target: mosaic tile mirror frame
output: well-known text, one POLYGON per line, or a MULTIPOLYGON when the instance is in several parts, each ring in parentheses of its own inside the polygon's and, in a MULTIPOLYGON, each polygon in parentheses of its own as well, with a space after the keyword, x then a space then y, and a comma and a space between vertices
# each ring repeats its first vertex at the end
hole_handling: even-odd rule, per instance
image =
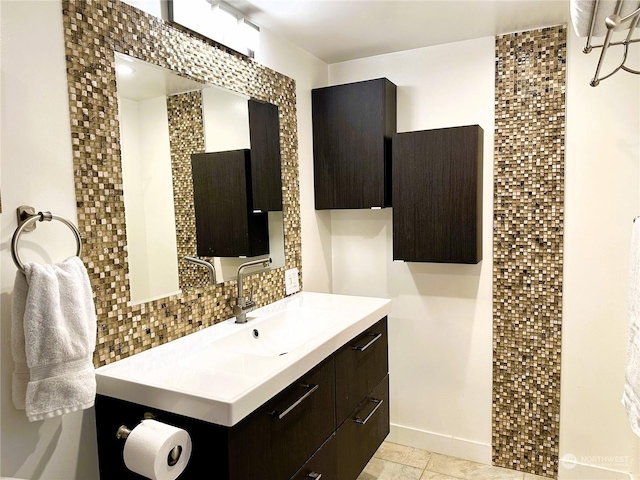
POLYGON ((137 305, 130 305, 127 250, 115 65, 115 51, 173 71, 179 75, 272 103, 279 107, 282 168, 285 250, 285 267, 251 275, 245 288, 255 287, 254 299, 259 306, 284 298, 284 269, 297 267, 301 273, 301 247, 295 81, 256 63, 248 58, 116 0, 63 0, 63 13, 73 156, 79 227, 84 243, 83 259, 88 270, 94 292, 98 319, 98 334, 94 363, 97 367, 173 340, 231 317, 236 294, 236 281, 194 289, 177 295, 137 305))

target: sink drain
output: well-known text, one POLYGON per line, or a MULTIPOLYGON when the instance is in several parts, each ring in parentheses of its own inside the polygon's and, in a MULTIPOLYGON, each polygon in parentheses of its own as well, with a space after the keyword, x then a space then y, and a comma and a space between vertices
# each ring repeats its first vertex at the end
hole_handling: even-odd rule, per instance
POLYGON ((260 334, 259 331, 257 329, 253 329, 253 337, 257 339, 257 337, 258 339, 260 334))

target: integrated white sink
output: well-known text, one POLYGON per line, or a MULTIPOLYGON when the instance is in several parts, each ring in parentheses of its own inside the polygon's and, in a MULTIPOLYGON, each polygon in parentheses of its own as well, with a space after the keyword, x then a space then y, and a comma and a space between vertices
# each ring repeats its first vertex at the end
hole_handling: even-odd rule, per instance
POLYGON ((99 394, 121 399, 226 426, 233 426, 267 400, 301 376, 358 334, 390 313, 390 300, 386 299, 302 292, 251 312, 247 324, 236 324, 233 318, 182 338, 97 369, 96 374, 99 394))
POLYGON ((340 315, 333 314, 323 310, 308 308, 290 308, 256 318, 255 314, 247 318, 255 318, 252 324, 253 328, 240 330, 220 340, 212 346, 226 351, 263 357, 275 357, 285 355, 295 351, 299 347, 332 328, 341 320, 340 315))

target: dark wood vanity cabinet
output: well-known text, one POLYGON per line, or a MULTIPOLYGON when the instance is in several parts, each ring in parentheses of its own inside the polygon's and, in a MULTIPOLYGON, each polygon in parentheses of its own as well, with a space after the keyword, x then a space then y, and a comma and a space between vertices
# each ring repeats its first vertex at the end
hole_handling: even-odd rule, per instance
POLYGON ((249 126, 251 150, 251 172, 253 197, 252 206, 253 211, 282 211, 282 191, 281 168, 279 112, 276 105, 250 98, 248 102, 249 126))
POLYGON ((388 352, 387 320, 386 317, 352 340, 336 352, 336 413, 338 421, 336 439, 338 474, 339 480, 353 480, 359 475, 390 431, 389 407, 388 352))
POLYGON ((335 431, 335 402, 334 359, 332 355, 322 363, 244 419, 238 424, 228 430, 229 478, 235 480, 262 479, 266 478, 281 479, 290 479, 297 471, 335 431))
POLYGON ((123 459, 124 442, 116 438, 117 429, 123 424, 132 428, 150 411, 157 420, 187 430, 192 438, 192 454, 186 469, 179 478, 183 480, 215 479, 220 480, 300 480, 320 477, 324 480, 355 480, 389 432, 389 394, 387 348, 387 317, 353 339, 233 427, 226 427, 100 395, 96 398, 96 416, 100 477, 104 480, 119 479, 126 480, 143 478, 126 468, 123 459), (349 411, 337 418, 337 410, 349 411))
POLYGON ((356 83, 313 89, 312 94, 313 141, 315 195, 315 209, 363 209, 391 206, 391 184, 390 179, 392 135, 396 132, 396 86, 385 77, 356 83))
POLYGON ((290 480, 308 480, 316 478, 329 479, 335 480, 339 478, 338 469, 338 446, 336 434, 332 434, 329 438, 290 480))
POLYGON ((338 424, 342 424, 364 399, 383 379, 388 374, 387 335, 387 327, 386 320, 381 320, 348 343, 335 354, 336 358, 336 413, 338 424))
POLYGON ((197 247, 197 255, 204 257, 250 257, 269 253, 268 213, 253 213, 252 176, 250 162, 251 152, 247 149, 238 150, 211 153, 195 154, 191 156, 192 166, 197 247))
POLYGON ((482 175, 483 129, 477 125, 394 134, 393 143, 393 259, 411 262, 424 262, 476 264, 482 260, 482 175))
POLYGON ((356 479, 389 433, 390 424, 389 411, 389 378, 387 374, 382 380, 340 427, 336 435, 337 443, 339 480, 351 480, 356 479))

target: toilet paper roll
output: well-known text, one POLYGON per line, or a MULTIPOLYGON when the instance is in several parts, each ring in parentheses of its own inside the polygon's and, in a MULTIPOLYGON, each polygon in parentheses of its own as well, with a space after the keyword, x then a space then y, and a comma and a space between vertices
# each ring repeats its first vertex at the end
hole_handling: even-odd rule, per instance
POLYGON ((189 461, 192 449, 192 444, 190 436, 187 431, 153 420, 144 420, 133 429, 125 441, 123 456, 125 465, 128 469, 152 480, 175 480, 185 469, 189 461), (179 457, 176 462, 175 455, 179 451, 179 457))

